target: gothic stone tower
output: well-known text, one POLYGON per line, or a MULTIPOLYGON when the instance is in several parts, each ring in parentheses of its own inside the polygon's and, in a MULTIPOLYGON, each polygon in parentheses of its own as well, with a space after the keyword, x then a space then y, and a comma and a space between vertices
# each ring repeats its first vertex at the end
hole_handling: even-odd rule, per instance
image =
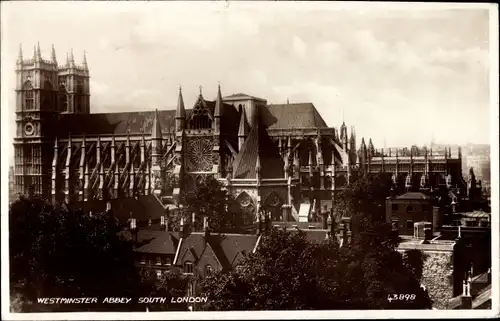
POLYGON ((50 196, 54 138, 57 136, 58 117, 60 113, 89 113, 89 82, 88 69, 85 57, 81 68, 75 65, 72 52, 68 57, 65 65, 61 66, 57 63, 54 47, 52 47, 51 60, 42 59, 39 43, 34 49, 32 59, 23 59, 22 47, 20 49, 16 67, 16 136, 14 140, 15 163, 14 170, 16 193, 35 193, 46 197, 50 196))

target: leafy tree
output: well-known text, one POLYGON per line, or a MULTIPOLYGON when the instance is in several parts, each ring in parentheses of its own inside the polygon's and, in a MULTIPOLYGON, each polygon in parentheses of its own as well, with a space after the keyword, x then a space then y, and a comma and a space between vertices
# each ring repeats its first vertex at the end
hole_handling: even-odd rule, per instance
POLYGON ((45 306, 36 303, 38 298, 51 297, 79 298, 84 297, 98 297, 100 303, 103 296, 123 296, 135 298, 138 293, 139 279, 133 260, 133 244, 120 238, 118 221, 109 214, 85 215, 83 213, 70 211, 64 207, 54 206, 38 198, 19 200, 12 204, 9 215, 10 275, 11 294, 22 297, 24 310, 42 310, 48 307, 51 311, 76 310, 108 310, 113 309, 114 305, 55 305, 45 306))
POLYGON ((146 305, 149 311, 187 311, 187 304, 183 303, 172 303, 171 299, 175 297, 181 297, 185 296, 188 282, 188 278, 182 275, 182 273, 177 269, 173 269, 163 272, 159 279, 154 271, 145 269, 141 274, 143 290, 148 293, 147 297, 153 297, 166 298, 165 302, 147 303, 146 305))
POLYGON ((203 309, 208 310, 265 310, 350 309, 418 309, 431 307, 431 301, 399 253, 384 245, 371 243, 377 247, 368 252, 356 246, 346 246, 339 248, 337 242, 326 241, 320 244, 308 242, 304 233, 283 231, 272 229, 269 235, 264 238, 257 251, 246 256, 237 272, 221 272, 205 279, 201 285, 209 299, 203 309), (394 301, 388 299, 397 294, 408 294, 407 299, 394 301), (410 299, 410 294, 415 294, 414 298, 410 299))
POLYGON ((335 266, 338 250, 332 242, 321 245, 309 243, 303 232, 292 233, 273 229, 260 245, 257 252, 244 257, 238 272, 226 273, 219 273, 207 278, 203 282, 202 287, 209 298, 207 304, 204 308, 208 310, 256 310, 297 309, 328 309, 327 303, 332 301, 328 291, 329 284, 324 279, 325 273, 335 266))
POLYGON ((410 259, 406 259, 396 250, 400 241, 399 237, 385 221, 385 200, 391 187, 386 176, 366 176, 360 178, 339 196, 346 209, 343 215, 351 217, 354 231, 351 243, 340 248, 334 238, 319 244, 309 243, 304 233, 273 230, 262 239, 256 252, 245 257, 238 273, 219 273, 203 281, 204 290, 209 299, 205 309, 212 310, 313 309, 418 309, 431 308, 431 301, 426 291, 419 286, 418 263, 413 254, 410 259), (399 300, 402 293, 404 300, 399 300))
POLYGON ((241 230, 240 214, 240 210, 236 202, 220 182, 213 177, 209 176, 202 185, 198 186, 197 189, 185 193, 183 197, 183 208, 181 212, 174 216, 170 226, 175 229, 179 226, 180 216, 184 217, 185 222, 190 222, 192 213, 196 213, 195 229, 201 229, 203 222, 203 217, 207 217, 210 227, 213 231, 220 232, 232 231, 235 232, 241 230))

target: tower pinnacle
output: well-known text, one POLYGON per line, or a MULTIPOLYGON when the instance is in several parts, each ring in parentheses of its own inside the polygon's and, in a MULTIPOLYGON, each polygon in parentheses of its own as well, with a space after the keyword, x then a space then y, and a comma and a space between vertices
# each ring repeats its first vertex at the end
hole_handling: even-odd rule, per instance
POLYGON ((69 58, 69 62, 71 67, 75 67, 75 63, 74 58, 73 50, 71 47, 69 58))
POLYGON ((51 58, 53 63, 57 65, 57 61, 56 57, 55 48, 53 44, 52 45, 52 49, 51 58))
POLYGON ((215 117, 221 117, 222 107, 223 103, 222 99, 220 83, 218 86, 218 90, 215 107, 214 116, 215 117))
POLYGON ((40 61, 42 60, 40 46, 39 42, 37 42, 36 55, 36 59, 40 61))
POLYGON ((19 51, 17 63, 19 64, 22 63, 23 60, 22 45, 21 43, 19 46, 19 51))
POLYGON ((86 51, 84 51, 83 56, 83 63, 82 63, 85 70, 88 70, 88 66, 86 56, 86 51))
POLYGON ((183 98, 182 93, 182 89, 180 86, 179 88, 178 102, 177 106, 175 118, 176 128, 177 131, 185 129, 184 128, 184 126, 186 115, 183 98))

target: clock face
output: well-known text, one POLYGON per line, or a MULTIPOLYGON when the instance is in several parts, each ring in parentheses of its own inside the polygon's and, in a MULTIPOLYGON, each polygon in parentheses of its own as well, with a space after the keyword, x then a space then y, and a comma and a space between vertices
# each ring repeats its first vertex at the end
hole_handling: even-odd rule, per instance
POLYGON ((27 123, 24 128, 25 134, 28 136, 32 136, 34 133, 34 128, 33 124, 29 123, 27 123))

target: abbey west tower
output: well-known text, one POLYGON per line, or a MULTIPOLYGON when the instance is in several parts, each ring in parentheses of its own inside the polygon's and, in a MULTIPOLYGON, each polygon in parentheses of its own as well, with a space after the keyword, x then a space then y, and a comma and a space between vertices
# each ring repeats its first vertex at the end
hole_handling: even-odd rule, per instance
POLYGON ((15 188, 17 193, 26 193, 30 192, 49 197, 50 192, 54 146, 60 114, 86 114, 90 113, 89 102, 90 95, 89 84, 89 71, 84 53, 82 65, 76 66, 73 53, 67 54, 65 63, 58 64, 54 47, 52 47, 51 60, 42 59, 39 43, 33 50, 33 56, 29 59, 24 59, 22 48, 20 47, 16 71, 17 76, 16 91, 16 136, 14 140, 15 160, 14 172, 15 178, 15 188))

